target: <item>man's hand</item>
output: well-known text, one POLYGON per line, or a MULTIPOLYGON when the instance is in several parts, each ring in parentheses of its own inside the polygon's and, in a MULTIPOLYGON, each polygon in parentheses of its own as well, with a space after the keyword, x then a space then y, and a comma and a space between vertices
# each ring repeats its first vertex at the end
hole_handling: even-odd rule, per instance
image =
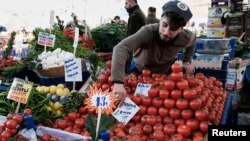
POLYGON ((189 63, 183 63, 183 67, 185 70, 186 74, 190 75, 193 74, 194 74, 195 70, 195 68, 189 63))
POLYGON ((124 101, 127 96, 127 93, 125 89, 123 84, 118 83, 114 83, 113 92, 115 94, 118 96, 119 104, 118 106, 121 107, 123 105, 124 101))

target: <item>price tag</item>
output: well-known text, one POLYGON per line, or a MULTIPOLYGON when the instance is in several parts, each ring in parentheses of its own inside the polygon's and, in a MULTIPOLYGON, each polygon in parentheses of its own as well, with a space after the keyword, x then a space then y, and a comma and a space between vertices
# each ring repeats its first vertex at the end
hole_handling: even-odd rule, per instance
POLYGON ((25 104, 27 103, 29 96, 33 86, 33 82, 28 81, 17 78, 14 79, 8 94, 7 97, 7 98, 12 100, 18 102, 25 104))
POLYGON ((0 78, 0 86, 2 84, 2 80, 0 78))
POLYGON ((54 23, 54 18, 55 12, 56 11, 52 10, 50 12, 50 25, 53 25, 54 23))
POLYGON ((86 108, 96 109, 94 110, 98 111, 98 109, 101 109, 102 113, 111 114, 113 112, 112 109, 115 108, 115 104, 114 103, 116 100, 116 95, 115 95, 107 90, 103 92, 101 89, 99 89, 91 87, 87 94, 89 97, 85 99, 84 103, 86 104, 86 108))
POLYGON ((150 89, 152 85, 150 84, 148 84, 138 83, 135 91, 134 95, 139 95, 143 96, 148 97, 148 92, 150 89))
POLYGON ((65 81, 68 82, 78 81, 82 81, 82 70, 81 59, 79 58, 73 58, 71 59, 65 60, 64 65, 65 77, 65 81))
POLYGON ((139 111, 139 107, 131 100, 127 97, 124 102, 124 104, 120 107, 119 107, 114 111, 113 115, 117 120, 125 125, 129 122, 132 117, 139 111))

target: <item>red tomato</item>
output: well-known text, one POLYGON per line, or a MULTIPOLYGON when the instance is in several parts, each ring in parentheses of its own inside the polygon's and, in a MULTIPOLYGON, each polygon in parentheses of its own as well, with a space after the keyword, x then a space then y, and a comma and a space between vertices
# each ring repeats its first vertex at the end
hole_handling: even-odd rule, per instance
POLYGON ((194 99, 190 101, 189 106, 191 110, 195 110, 195 111, 201 108, 202 104, 201 100, 199 99, 194 99))
POLYGON ((49 134, 43 134, 42 139, 42 141, 50 141, 51 137, 49 134))
POLYGON ((199 122, 195 119, 189 119, 186 121, 186 125, 188 125, 191 129, 192 131, 196 131, 199 127, 199 122))
POLYGON ((16 129, 18 124, 15 120, 8 120, 6 124, 6 127, 9 129, 16 129))
POLYGON ((80 114, 85 114, 86 112, 86 107, 82 106, 80 106, 80 108, 78 110, 80 114))
POLYGON ((148 69, 143 69, 142 74, 142 75, 146 77, 150 77, 151 75, 151 71, 148 69))
POLYGON ((133 95, 131 100, 134 102, 136 103, 134 104, 140 105, 142 101, 142 97, 138 95, 134 96, 133 95))
POLYGON ((175 141, 184 141, 184 137, 180 134, 175 134, 171 136, 170 140, 175 141))
POLYGON ((65 128, 64 131, 71 132, 73 132, 73 127, 71 126, 69 126, 65 128))
POLYGON ((169 116, 165 117, 164 116, 163 123, 166 124, 172 124, 174 122, 173 118, 172 118, 169 116))
POLYGON ((2 138, 6 139, 6 141, 11 137, 11 132, 6 130, 1 133, 2 138))
POLYGON ((65 120, 58 120, 57 122, 56 120, 57 126, 57 128, 62 129, 66 128, 67 126, 67 121, 65 120))
POLYGON ((171 98, 175 100, 180 99, 182 95, 182 91, 177 89, 175 89, 170 92, 171 98))
POLYGON ((191 119, 193 117, 193 113, 192 110, 186 109, 188 110, 182 110, 181 113, 182 118, 186 120, 191 119))
POLYGON ((203 121, 201 122, 200 123, 200 128, 201 132, 206 133, 207 133, 208 129, 208 122, 207 121, 203 121))
POLYGON ((181 118, 176 119, 174 120, 174 124, 177 128, 179 125, 185 125, 185 120, 181 118))
POLYGON ((176 130, 176 126, 173 124, 167 124, 165 125, 163 130, 165 134, 169 136, 173 134, 175 134, 176 130))
POLYGON ((176 119, 180 117, 181 113, 181 111, 180 110, 176 108, 171 108, 173 109, 170 109, 169 113, 170 117, 173 117, 171 118, 176 119))
POLYGON ((107 83, 104 83, 101 88, 102 88, 102 91, 105 91, 109 89, 110 90, 111 89, 111 85, 107 83))
POLYGON ((170 90, 169 91, 174 89, 176 84, 175 83, 173 80, 167 80, 164 82, 164 86, 166 90, 170 90))
POLYGON ((136 123, 140 122, 141 118, 141 115, 138 113, 132 117, 132 121, 136 123))
POLYGON ((153 138, 158 141, 159 141, 163 140, 165 136, 163 131, 161 130, 157 130, 153 132, 153 138))
POLYGON ((155 125, 157 122, 156 116, 150 115, 152 116, 148 116, 147 119, 147 124, 151 125, 155 125))
POLYGON ((163 103, 163 100, 159 97, 155 97, 154 99, 153 97, 152 104, 153 106, 157 108, 162 107, 163 103))
POLYGON ((25 109, 24 110, 24 115, 31 115, 32 114, 32 110, 28 108, 27 108, 25 109))
POLYGON ((194 87, 198 85, 197 78, 193 77, 188 79, 187 79, 189 87, 194 87))
POLYGON ((142 115, 141 118, 141 122, 142 124, 146 124, 147 123, 147 119, 148 115, 142 115))
POLYGON ((204 110, 197 110, 195 113, 195 117, 198 121, 202 122, 200 121, 204 121, 207 120, 208 116, 208 113, 204 110))
POLYGON ((73 127, 72 133, 80 134, 81 133, 81 129, 77 127, 73 127))
POLYGON ((106 75, 102 74, 98 77, 99 82, 102 84, 108 82, 108 77, 106 75))
POLYGON ((147 124, 146 123, 143 127, 143 133, 148 135, 152 133, 153 129, 151 125, 147 124))
POLYGON ((181 64, 175 63, 173 65, 172 63, 171 69, 172 71, 177 73, 182 71, 182 67, 181 64))
POLYGON ((187 109, 189 105, 189 104, 188 100, 184 99, 178 99, 176 102, 176 107, 181 110, 187 109))
POLYGON ((20 115, 16 115, 13 117, 13 121, 14 120, 19 124, 23 122, 23 117, 20 115))
POLYGON ((177 130, 178 134, 180 134, 184 137, 189 137, 191 134, 191 128, 189 126, 185 125, 181 125, 179 126, 178 126, 177 130))
POLYGON ((7 115, 7 119, 11 119, 16 115, 13 113, 8 113, 7 115))
POLYGON ((164 100, 168 98, 169 96, 170 95, 168 90, 160 90, 159 95, 160 98, 164 100))
POLYGON ((183 77, 183 73, 181 72, 173 72, 170 74, 171 80, 178 82, 176 81, 181 81, 183 77))
POLYGON ((170 98, 166 99, 164 101, 164 107, 171 109, 172 108, 175 106, 175 102, 177 102, 173 99, 170 98))
POLYGON ((79 118, 75 120, 75 126, 79 128, 83 128, 85 125, 85 120, 83 118, 79 118))
POLYGON ((152 88, 150 89, 149 89, 148 93, 148 97, 153 98, 157 97, 159 93, 159 89, 157 88, 152 88))
POLYGON ((182 81, 178 81, 176 84, 176 86, 179 90, 183 90, 188 89, 188 84, 187 80, 180 80, 182 81))
POLYGON ((163 130, 164 125, 163 127, 162 123, 156 123, 153 127, 154 131, 159 130, 163 130))
POLYGON ((71 121, 75 121, 78 117, 78 114, 75 112, 70 112, 68 115, 68 119, 71 121))
POLYGON ((147 107, 143 105, 141 105, 140 104, 138 113, 141 115, 145 115, 147 112, 147 107))
POLYGON ((164 107, 160 107, 158 110, 159 115, 162 117, 166 117, 168 114, 168 109, 164 107))
POLYGON ((183 97, 188 100, 192 100, 192 99, 196 98, 197 95, 195 90, 191 89, 187 89, 183 91, 183 97))
POLYGON ((156 107, 150 106, 149 106, 147 110, 147 114, 150 115, 156 115, 157 114, 157 110, 156 107))
POLYGON ((143 97, 142 100, 142 105, 147 106, 151 105, 151 98, 147 97, 143 97))
POLYGON ((131 126, 133 127, 130 127, 128 131, 130 135, 135 135, 142 136, 143 132, 143 130, 136 126, 131 126))

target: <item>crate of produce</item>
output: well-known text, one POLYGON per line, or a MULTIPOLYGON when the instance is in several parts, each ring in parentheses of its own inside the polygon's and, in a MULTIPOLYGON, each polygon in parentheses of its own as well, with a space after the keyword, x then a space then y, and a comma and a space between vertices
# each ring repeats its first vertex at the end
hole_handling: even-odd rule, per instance
MULTIPOLYGON (((57 67, 46 69, 36 69, 35 72, 42 76, 47 77, 57 77, 64 76, 65 72, 64 71, 64 66, 59 66, 61 67, 57 67)), ((83 72, 85 70, 87 70, 87 66, 86 65, 85 60, 82 59, 82 68, 83 72)))
POLYGON ((227 70, 221 70, 207 69, 197 68, 196 70, 195 68, 195 73, 201 73, 205 75, 207 77, 212 77, 212 76, 216 78, 221 81, 222 81, 222 82, 225 86, 227 75, 227 70))
POLYGON ((207 29, 207 37, 214 38, 224 38, 226 34, 225 32, 226 32, 225 28, 223 27, 211 27, 213 28, 209 27, 207 29))
POLYGON ((223 15, 225 13, 231 10, 230 9, 228 6, 217 6, 215 7, 209 7, 208 10, 208 17, 214 17, 221 18, 223 15))
MULTIPOLYGON (((66 84, 64 85, 71 89, 73 88, 73 82, 65 82, 65 78, 64 76, 52 77, 45 77, 39 74, 37 74, 38 80, 37 84, 38 82, 39 84, 44 86, 57 85, 61 83, 62 84, 66 84)), ((81 88, 81 87, 84 83, 89 77, 90 75, 89 71, 83 71, 82 74, 82 82, 76 82, 76 88, 77 90, 81 88)))

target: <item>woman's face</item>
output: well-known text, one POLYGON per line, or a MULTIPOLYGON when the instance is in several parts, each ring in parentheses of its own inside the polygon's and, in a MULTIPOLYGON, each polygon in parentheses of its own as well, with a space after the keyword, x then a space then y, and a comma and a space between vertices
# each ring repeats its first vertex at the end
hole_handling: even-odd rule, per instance
POLYGON ((167 16, 163 16, 161 19, 159 28, 159 32, 161 40, 168 42, 169 41, 175 38, 178 34, 179 33, 183 30, 182 29, 181 27, 176 30, 171 29, 171 27, 169 25, 169 18, 168 20, 167 16))

